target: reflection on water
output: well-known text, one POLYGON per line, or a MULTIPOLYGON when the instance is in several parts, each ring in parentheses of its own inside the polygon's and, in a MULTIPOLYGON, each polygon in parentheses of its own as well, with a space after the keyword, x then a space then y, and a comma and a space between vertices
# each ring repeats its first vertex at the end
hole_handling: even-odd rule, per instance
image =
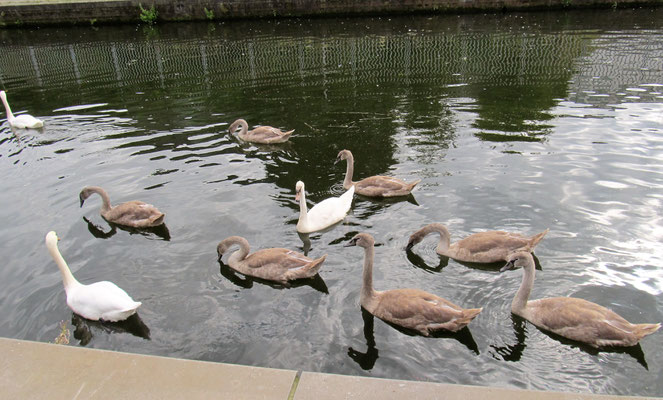
POLYGON ((531 297, 576 296, 607 306, 634 322, 663 322, 663 220, 661 216, 663 177, 663 69, 663 9, 451 16, 249 21, 164 25, 146 30, 122 26, 0 30, 0 86, 9 92, 15 113, 27 112, 45 120, 44 130, 12 130, 0 119, 0 166, 5 173, 0 192, 0 234, 7 261, 0 270, 0 336, 49 341, 58 322, 69 317, 58 270, 43 247, 43 234, 55 228, 63 239, 60 248, 80 282, 114 281, 143 303, 140 316, 149 328, 149 341, 83 322, 79 339, 89 347, 280 368, 467 384, 633 395, 663 395, 662 334, 650 335, 634 350, 593 352, 559 340, 510 315, 510 303, 522 276, 498 274, 497 267, 466 265, 436 255, 434 239, 425 240, 412 252, 404 251, 408 236, 430 221, 447 224, 457 239, 484 230, 532 232, 551 230, 535 251, 542 267, 531 297), (482 313, 460 334, 435 338, 408 335, 359 311, 362 256, 344 251, 342 245, 358 232, 370 232, 381 246, 376 255, 375 282, 380 290, 415 286, 466 307, 483 307, 482 313), (411 198, 385 201, 356 197, 348 217, 332 229, 300 237, 295 230, 299 210, 294 191, 296 181, 305 181, 311 204, 341 193, 344 170, 333 166, 337 153, 347 147, 358 160, 355 176, 390 175, 409 181, 422 178, 411 198), (237 274, 216 259, 216 243, 230 235, 241 235, 265 247, 285 247, 328 256, 318 277, 293 284, 292 291, 237 274), (106 186, 118 202, 138 197, 169 214, 165 231, 129 231, 106 223, 94 209, 78 209, 78 192, 86 185, 106 186), (241 142, 226 129, 238 117, 254 125, 284 126, 296 130, 287 144, 265 147, 241 142))
POLYGON ((118 322, 95 321, 84 318, 72 312, 71 322, 75 329, 73 334, 75 339, 79 340, 80 346, 85 346, 94 338, 93 330, 101 331, 105 334, 118 333, 129 333, 137 337, 150 340, 150 330, 141 319, 138 314, 134 314, 125 320, 118 322))
POLYGON ((128 232, 131 234, 139 234, 147 237, 156 236, 166 241, 170 240, 170 234, 166 225, 167 224, 162 224, 156 227, 140 228, 136 228, 120 225, 106 221, 110 228, 107 232, 95 224, 86 217, 82 218, 87 224, 88 230, 95 238, 107 239, 116 234, 118 229, 128 232))
POLYGON ((311 278, 299 279, 293 281, 289 281, 285 284, 250 276, 244 275, 236 271, 226 264, 219 257, 220 270, 220 274, 236 285, 245 289, 250 289, 255 281, 276 289, 283 288, 294 288, 306 285, 317 290, 322 293, 328 294, 329 290, 320 274, 317 274, 311 278))

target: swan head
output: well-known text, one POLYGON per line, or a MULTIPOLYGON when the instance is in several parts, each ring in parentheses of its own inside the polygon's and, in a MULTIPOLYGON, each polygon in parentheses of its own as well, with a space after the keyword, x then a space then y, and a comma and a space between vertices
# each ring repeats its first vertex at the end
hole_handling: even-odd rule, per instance
POLYGON ((408 242, 406 246, 406 251, 407 251, 411 250, 413 246, 421 242, 425 236, 420 233, 422 231, 418 231, 414 233, 409 237, 408 242))
POLYGON ((348 247, 357 246, 365 248, 369 248, 374 246, 374 238, 370 234, 366 233, 359 233, 352 238, 349 242, 344 245, 344 247, 348 247))
POLYGON ((500 272, 504 272, 508 270, 514 269, 518 267, 525 267, 531 263, 533 264, 533 258, 531 253, 522 251, 520 252, 516 252, 509 255, 507 259, 507 263, 500 269, 500 272))
POLYGON ((352 158, 352 153, 348 150, 344 149, 339 152, 335 161, 334 164, 336 164, 341 161, 350 158, 352 158))
POLYGON ((230 237, 221 241, 217 246, 217 251, 218 257, 217 261, 221 261, 222 258, 229 248, 233 246, 236 242, 236 241, 232 240, 236 237, 230 237))
POLYGON ((448 231, 444 225, 437 223, 432 223, 427 225, 410 235, 408 242, 406 246, 406 251, 411 250, 413 246, 419 243, 429 234, 433 232, 438 232, 443 240, 448 239, 448 231))
POLYGON ((80 192, 79 197, 80 203, 80 207, 82 207, 85 201, 94 191, 89 188, 90 187, 86 187, 80 192))
POLYGON ((55 231, 51 231, 49 232, 48 232, 45 238, 45 242, 47 247, 49 248, 53 248, 57 246, 57 242, 60 240, 55 231))
POLYGON ((302 181, 298 181, 295 188, 296 190, 296 195, 295 200, 298 201, 300 200, 301 194, 304 190, 304 184, 302 181))
POLYGON ((218 256, 217 261, 221 261, 222 258, 224 253, 227 251, 228 247, 224 240, 217 245, 217 252, 218 256))

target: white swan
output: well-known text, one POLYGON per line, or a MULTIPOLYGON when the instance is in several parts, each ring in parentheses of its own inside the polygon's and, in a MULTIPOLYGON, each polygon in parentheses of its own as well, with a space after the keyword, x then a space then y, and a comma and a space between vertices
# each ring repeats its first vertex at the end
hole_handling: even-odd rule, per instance
POLYGON ((126 319, 135 313, 137 309, 142 303, 134 301, 125 291, 109 281, 103 281, 85 285, 78 282, 74 277, 57 247, 58 238, 55 232, 51 231, 46 235, 45 242, 49 252, 60 269, 66 294, 67 305, 78 315, 91 320, 104 320, 114 322, 126 319))
POLYGON ((321 230, 330 226, 342 220, 348 212, 352 203, 354 192, 354 185, 349 190, 339 197, 334 197, 323 200, 309 210, 307 210, 305 195, 304 183, 299 180, 296 184, 296 195, 295 200, 300 202, 300 216, 296 228, 299 233, 309 233, 321 230))
POLYGON ((16 116, 14 116, 8 103, 6 93, 5 91, 0 91, 0 97, 4 105, 6 114, 8 122, 12 127, 21 129, 26 128, 40 128, 44 126, 43 121, 36 118, 28 114, 23 114, 16 116))

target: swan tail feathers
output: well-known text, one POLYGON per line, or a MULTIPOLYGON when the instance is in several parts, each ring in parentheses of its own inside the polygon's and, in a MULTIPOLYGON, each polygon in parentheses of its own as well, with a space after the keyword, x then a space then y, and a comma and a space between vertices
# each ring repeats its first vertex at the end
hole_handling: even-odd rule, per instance
POLYGON ((640 339, 648 335, 655 333, 661 326, 660 322, 655 324, 636 324, 635 327, 634 332, 636 336, 640 339))
POLYGON ((532 239, 530 246, 532 249, 542 240, 549 231, 549 228, 546 229, 546 230, 533 236, 532 239))
POLYGON ((117 310, 110 312, 105 313, 99 316, 99 320, 100 319, 113 322, 122 321, 128 318, 132 315, 136 313, 137 309, 143 304, 140 302, 135 302, 131 305, 121 310, 117 310))
POLYGON ((311 277, 318 273, 321 267, 327 256, 326 254, 321 257, 312 261, 313 262, 309 263, 306 269, 308 278, 309 277, 311 277))
POLYGON ((421 182, 421 179, 418 179, 408 184, 408 190, 410 190, 414 189, 415 186, 421 182))
POLYGON ((157 226, 163 224, 165 216, 165 214, 161 213, 160 214, 150 218, 150 222, 152 226, 157 226))
POLYGON ((458 324, 462 327, 462 326, 466 326, 468 324, 482 311, 482 308, 475 308, 473 309, 467 309, 463 310, 462 316, 457 319, 456 322, 458 324))
POLYGON ((351 202, 352 199, 355 191, 355 185, 352 185, 344 194, 339 197, 345 201, 351 202))

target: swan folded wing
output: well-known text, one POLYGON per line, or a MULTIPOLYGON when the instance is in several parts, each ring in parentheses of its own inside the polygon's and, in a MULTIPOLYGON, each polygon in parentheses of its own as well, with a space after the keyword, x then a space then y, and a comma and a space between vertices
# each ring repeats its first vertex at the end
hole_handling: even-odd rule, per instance
POLYGON ((26 128, 40 128, 44 125, 42 121, 30 115, 24 114, 15 117, 12 121, 11 125, 17 128, 25 129, 26 128))
POLYGON ((614 312, 600 305, 581 299, 569 297, 558 297, 556 298, 547 298, 528 302, 528 319, 537 326, 541 328, 571 339, 585 342, 596 345, 595 343, 599 338, 609 340, 619 340, 629 333, 630 323, 614 312))
POLYGON ((102 281, 87 285, 83 285, 67 293, 67 304, 74 312, 88 319, 93 320, 105 319, 111 321, 120 320, 122 315, 129 314, 123 317, 125 318, 134 312, 142 304, 133 300, 125 291, 109 281, 102 281))
POLYGON ((325 227, 333 224, 343 219, 349 209, 350 205, 345 205, 341 198, 337 197, 333 198, 329 198, 322 201, 309 210, 308 215, 308 221, 316 221, 316 225, 324 226, 325 227))
POLYGON ((450 245, 456 252, 455 258, 471 261, 482 261, 489 262, 503 260, 511 253, 527 247, 529 242, 527 238, 519 234, 500 231, 488 231, 476 233, 450 245))
POLYGON ((265 143, 269 143, 277 140, 281 140, 289 137, 292 131, 284 132, 277 128, 272 127, 268 126, 260 126, 249 132, 246 136, 253 140, 260 141, 265 143))
POLYGON ((476 253, 487 252, 495 248, 505 248, 514 251, 528 244, 527 238, 519 234, 500 231, 486 231, 473 234, 463 239, 456 242, 456 246, 468 249, 476 253))
POLYGON ((155 206, 139 201, 132 201, 120 204, 114 207, 107 213, 105 217, 115 223, 124 225, 135 226, 139 226, 142 224, 152 224, 159 223, 164 215, 155 206))
POLYGON ((386 176, 371 176, 355 183, 357 192, 364 195, 373 196, 387 196, 401 193, 404 191, 408 191, 408 184, 400 179, 386 176))
POLYGON ((398 289, 385 292, 380 301, 378 308, 384 311, 384 319, 395 321, 409 321, 414 325, 418 325, 429 322, 442 323, 449 321, 460 316, 462 312, 459 308, 452 303, 435 295, 416 289, 398 289))
POLYGON ((283 269, 287 270, 288 269, 299 268, 313 261, 313 260, 300 253, 284 248, 271 248, 258 251, 246 257, 247 265, 252 268, 264 268, 270 266, 273 268, 283 269))

